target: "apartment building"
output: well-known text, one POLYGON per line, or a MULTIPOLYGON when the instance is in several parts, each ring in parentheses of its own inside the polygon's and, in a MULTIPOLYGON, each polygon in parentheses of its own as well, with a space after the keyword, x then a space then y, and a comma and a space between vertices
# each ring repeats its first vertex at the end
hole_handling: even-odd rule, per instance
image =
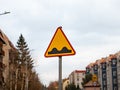
POLYGON ((78 86, 82 89, 83 88, 81 84, 82 80, 85 76, 86 71, 84 70, 76 70, 72 72, 69 76, 69 83, 72 84, 73 84, 77 87, 78 86))
POLYGON ((15 56, 11 54, 16 51, 15 47, 13 45, 6 35, 0 30, 0 90, 3 90, 4 87, 4 89, 9 87, 9 85, 10 79, 9 74, 11 71, 10 70, 10 66, 11 58, 15 56))
POLYGON ((117 53, 113 54, 112 54, 107 57, 99 59, 100 60, 96 60, 96 62, 88 65, 86 68, 86 74, 90 73, 95 74, 96 74, 96 75, 98 78, 98 82, 99 82, 101 86, 101 90, 120 90, 120 52, 117 53))
POLYGON ((4 83, 4 78, 3 73, 5 68, 5 64, 3 64, 3 56, 4 58, 5 52, 3 50, 3 46, 5 43, 5 42, 2 37, 2 34, 0 32, 0 89, 3 87, 4 83))

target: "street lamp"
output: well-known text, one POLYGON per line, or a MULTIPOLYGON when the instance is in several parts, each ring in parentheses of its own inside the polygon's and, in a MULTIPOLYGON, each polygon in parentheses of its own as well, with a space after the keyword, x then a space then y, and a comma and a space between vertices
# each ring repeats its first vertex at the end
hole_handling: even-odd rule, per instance
POLYGON ((0 15, 2 15, 9 14, 11 12, 7 12, 5 11, 4 13, 0 13, 0 15))

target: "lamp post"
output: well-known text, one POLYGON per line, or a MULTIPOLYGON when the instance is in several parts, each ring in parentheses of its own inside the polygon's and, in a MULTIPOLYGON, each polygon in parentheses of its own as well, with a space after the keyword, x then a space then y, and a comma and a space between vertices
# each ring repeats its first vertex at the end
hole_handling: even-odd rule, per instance
POLYGON ((11 12, 7 12, 5 11, 4 13, 0 13, 0 15, 2 15, 9 14, 11 12))

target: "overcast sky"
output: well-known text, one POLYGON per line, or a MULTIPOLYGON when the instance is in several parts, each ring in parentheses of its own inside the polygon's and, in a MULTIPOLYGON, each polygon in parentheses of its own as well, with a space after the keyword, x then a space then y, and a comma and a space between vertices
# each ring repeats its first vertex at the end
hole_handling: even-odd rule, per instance
POLYGON ((98 59, 100 59, 103 57, 109 56, 109 54, 113 54, 119 51, 120 49, 120 0, 0 0, 0 13, 3 13, 4 11, 8 11, 12 12, 10 14, 2 15, 0 17, 0 28, 8 37, 15 46, 20 35, 22 33, 31 51, 32 56, 34 59, 35 64, 35 68, 42 82, 46 85, 51 81, 58 80, 58 58, 56 57, 50 58, 46 58, 45 59, 44 54, 57 28, 57 27, 62 26, 62 28, 67 37, 74 48, 76 52, 76 55, 72 56, 67 56, 63 57, 63 74, 63 78, 67 78, 70 73, 75 70, 84 70, 87 65, 92 62, 94 62, 98 59))

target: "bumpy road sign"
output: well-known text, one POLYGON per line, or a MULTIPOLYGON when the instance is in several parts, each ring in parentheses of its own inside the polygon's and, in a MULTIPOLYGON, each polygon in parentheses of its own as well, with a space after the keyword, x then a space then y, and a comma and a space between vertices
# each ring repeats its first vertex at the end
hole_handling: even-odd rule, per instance
POLYGON ((65 56, 74 55, 75 53, 75 51, 72 46, 68 40, 66 36, 62 30, 62 27, 58 27, 49 45, 46 51, 44 56, 47 57, 52 57, 61 56, 65 56))
POLYGON ((97 82, 97 78, 98 80, 97 75, 94 74, 92 77, 92 81, 95 82, 97 82))

